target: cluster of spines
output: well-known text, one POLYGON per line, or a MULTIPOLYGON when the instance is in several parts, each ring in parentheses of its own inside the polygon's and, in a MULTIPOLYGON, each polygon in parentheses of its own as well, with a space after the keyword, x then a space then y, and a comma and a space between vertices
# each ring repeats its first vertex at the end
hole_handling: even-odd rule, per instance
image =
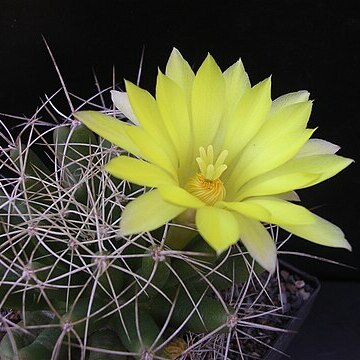
MULTIPOLYGON (((254 263, 240 246, 235 246, 219 259, 199 236, 183 251, 170 250, 164 243, 167 230, 174 225, 169 224, 153 233, 146 233, 130 237, 122 237, 119 231, 119 219, 126 202, 147 190, 109 176, 102 168, 110 158, 118 154, 119 150, 106 141, 98 138, 81 124, 68 118, 61 123, 44 123, 35 116, 24 125, 15 141, 11 138, 1 150, 1 167, 8 175, 0 179, 0 307, 19 310, 22 322, 14 324, 3 319, 7 333, 0 345, 1 359, 61 359, 127 359, 125 357, 174 359, 182 354, 196 358, 196 353, 211 340, 237 333, 239 305, 234 306, 224 301, 222 293, 235 284, 248 284, 257 279, 254 263), (195 333, 203 334, 197 342, 185 343, 195 333)), ((225 357, 231 347, 227 342, 222 350, 225 357)), ((2 132, 12 134, 3 127, 2 132)))

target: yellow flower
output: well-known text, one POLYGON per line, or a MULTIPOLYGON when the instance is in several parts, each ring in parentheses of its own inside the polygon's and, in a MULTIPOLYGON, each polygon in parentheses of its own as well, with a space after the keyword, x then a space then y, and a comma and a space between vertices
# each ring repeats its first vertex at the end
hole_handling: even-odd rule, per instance
POLYGON ((240 60, 223 72, 209 54, 195 75, 189 65, 175 48, 168 59, 165 75, 159 70, 156 87, 156 98, 130 82, 126 82, 126 93, 112 92, 113 101, 120 111, 126 115, 132 124, 92 111, 80 111, 74 115, 92 130, 135 156, 120 156, 113 159, 106 165, 106 170, 115 176, 153 189, 130 202, 123 212, 120 225, 123 234, 128 235, 156 229, 172 219, 186 218, 219 254, 240 239, 254 259, 268 271, 273 272, 276 265, 276 246, 263 224, 274 224, 298 236, 322 245, 352 249, 339 228, 302 207, 291 202, 299 200, 294 190, 312 186, 333 176, 349 165, 353 160, 333 154, 340 148, 323 140, 310 138, 315 130, 306 128, 312 107, 308 92, 302 91, 287 94, 271 101, 271 78, 266 79, 252 87, 240 60))

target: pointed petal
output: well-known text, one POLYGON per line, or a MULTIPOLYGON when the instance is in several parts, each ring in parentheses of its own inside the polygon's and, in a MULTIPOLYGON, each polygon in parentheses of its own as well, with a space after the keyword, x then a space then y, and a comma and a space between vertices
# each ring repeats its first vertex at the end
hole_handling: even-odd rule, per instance
POLYGON ((131 139, 137 146, 140 150, 141 158, 152 163, 169 172, 175 178, 177 178, 177 161, 176 157, 174 158, 172 150, 167 147, 166 148, 166 144, 160 141, 159 138, 153 138, 146 132, 140 127, 132 126, 128 132, 131 139))
POLYGON ((340 148, 340 147, 327 141, 320 139, 309 139, 306 144, 302 147, 296 155, 296 157, 300 157, 313 155, 330 154, 335 154, 340 148))
POLYGON ((130 103, 136 117, 141 125, 145 130, 149 134, 154 138, 160 140, 163 147, 167 147, 168 151, 173 151, 173 146, 169 137, 167 133, 156 101, 149 92, 135 85, 128 81, 125 81, 126 88, 130 103))
POLYGON ((175 165, 175 159, 170 159, 171 150, 165 146, 165 144, 155 140, 141 128, 137 126, 131 126, 115 118, 93 111, 81 111, 74 114, 74 116, 94 132, 138 157, 153 163, 166 170, 176 178, 177 175, 175 165))
POLYGON ((223 203, 226 208, 233 210, 243 215, 259 221, 271 224, 276 224, 280 223, 285 224, 308 224, 313 222, 314 218, 311 212, 301 206, 293 204, 275 197, 267 196, 262 197, 253 197, 240 202, 225 202, 223 203))
POLYGON ((351 251, 351 246, 345 238, 344 234, 340 228, 328 221, 314 214, 314 221, 312 224, 304 225, 278 225, 286 230, 291 233, 305 239, 318 244, 333 247, 337 247, 344 248, 351 251))
POLYGON ((205 146, 205 147, 211 143, 218 129, 223 114, 224 102, 225 82, 221 71, 213 58, 209 54, 202 64, 197 73, 193 83, 192 94, 192 108, 193 128, 195 144, 195 149, 197 149, 201 146, 205 146))
POLYGON ((239 59, 236 63, 229 67, 224 73, 224 77, 226 86, 225 101, 225 109, 227 113, 231 114, 242 96, 243 96, 245 92, 251 88, 250 82, 247 74, 245 71, 242 61, 239 59))
POLYGON ((273 195, 279 194, 296 189, 300 189, 309 186, 321 176, 318 174, 299 172, 285 173, 277 173, 274 171, 270 172, 255 178, 243 186, 239 191, 237 196, 235 197, 236 201, 241 201, 246 198, 254 196, 273 195))
POLYGON ((217 206, 226 208, 226 209, 235 211, 236 212, 245 216, 248 217, 258 220, 263 219, 269 219, 271 216, 270 212, 265 209, 265 208, 254 203, 244 201, 238 202, 227 202, 224 201, 217 203, 217 206))
POLYGON ((238 222, 233 213, 227 210, 214 207, 204 206, 206 207, 199 208, 196 212, 196 224, 199 232, 206 242, 219 254, 228 248, 239 240, 240 230, 238 222))
POLYGON ((303 102, 303 103, 292 105, 282 109, 272 116, 269 117, 260 130, 244 149, 238 161, 232 176, 235 180, 236 185, 230 184, 230 188, 234 187, 238 188, 247 181, 255 176, 262 174, 280 165, 293 157, 306 142, 312 134, 312 130, 305 130, 311 112, 312 102, 303 102))
POLYGON ((240 233, 241 240, 244 245, 254 259, 265 269, 271 273, 275 272, 277 261, 277 252, 275 244, 269 233, 260 222, 250 219, 244 217, 239 214, 238 213, 237 218, 241 231, 240 229, 241 235, 240 233))
POLYGON ((259 130, 265 121, 271 105, 270 88, 271 90, 271 80, 269 78, 256 85, 245 93, 238 103, 230 119, 228 124, 225 124, 224 142, 223 147, 229 151, 228 162, 230 163, 239 153, 244 147, 259 130))
POLYGON ((195 75, 193 71, 189 65, 184 59, 179 51, 174 47, 170 56, 166 66, 166 70, 165 74, 175 82, 184 92, 187 99, 188 104, 190 105, 191 97, 191 91, 195 75))
POLYGON ((284 136, 285 134, 303 130, 305 129, 309 120, 312 109, 312 102, 310 101, 303 102, 292 104, 282 108, 275 112, 270 114, 267 120, 257 136, 263 139, 268 139, 270 138, 284 136))
POLYGON ((110 160, 110 162, 105 166, 105 170, 112 174, 114 176, 118 178, 126 180, 139 185, 151 187, 157 187, 162 184, 171 184, 175 185, 177 182, 170 174, 157 166, 144 161, 129 157, 130 156, 119 156, 110 160))
POLYGON ((129 203, 123 211, 120 223, 120 228, 121 232, 124 236, 153 230, 163 225, 177 216, 186 209, 172 204, 171 204, 163 200, 158 190, 153 190, 142 195, 129 203))
POLYGON ((262 213, 258 213, 258 220, 268 223, 273 224, 310 224, 314 222, 314 217, 312 213, 303 207, 275 197, 270 196, 266 196, 262 197, 259 196, 250 198, 243 201, 246 204, 250 204, 257 206, 266 210, 270 215, 269 217, 263 217, 262 213))
POLYGON ((74 114, 74 117, 83 123, 91 130, 102 137, 124 149, 133 154, 137 156, 141 156, 142 155, 139 149, 136 145, 131 138, 130 134, 132 131, 133 126, 125 123, 113 117, 105 115, 95 111, 79 111, 74 114))
POLYGON ((160 112, 167 130, 176 149, 181 166, 186 162, 188 153, 192 148, 191 126, 190 122, 188 105, 183 90, 172 80, 168 76, 163 75, 159 70, 156 87, 156 98, 160 112))
MULTIPOLYGON (((224 177, 224 181, 227 188, 236 191, 241 188, 241 186, 250 180, 256 177, 272 170, 292 159, 298 151, 306 142, 310 137, 314 130, 307 129, 304 131, 300 132, 294 132, 283 136, 265 139, 258 139, 256 136, 245 149, 241 155, 239 160, 234 168, 231 172, 229 170, 229 180, 224 177)), ((229 196, 233 196, 232 195, 229 191, 229 196)))
POLYGON ((165 200, 172 204, 188 208, 200 208, 206 205, 199 199, 182 188, 178 186, 168 185, 159 187, 159 191, 164 200, 165 200))
POLYGON ((279 194, 276 195, 277 198, 289 201, 297 201, 295 202, 301 201, 301 200, 298 194, 294 191, 291 191, 287 192, 279 194))
POLYGON ((309 92, 305 90, 301 90, 301 91, 289 93, 281 96, 276 99, 272 102, 271 111, 272 112, 278 111, 280 109, 284 107, 288 106, 292 104, 308 101, 309 97, 309 92))
POLYGON ((114 90, 111 90, 111 97, 114 104, 119 111, 128 119, 135 125, 139 125, 139 122, 132 110, 127 93, 114 90))
POLYGON ((288 162, 277 169, 273 170, 275 174, 283 174, 287 173, 300 172, 318 174, 319 177, 306 186, 312 186, 329 178, 335 175, 344 169, 351 164, 354 160, 336 155, 328 154, 322 154, 320 155, 305 156, 300 158, 296 158, 288 162))
POLYGON ((296 158, 275 169, 257 177, 251 180, 240 189, 236 200, 240 200, 250 196, 270 195, 307 187, 312 186, 329 178, 335 175, 351 164, 354 160, 334 155, 325 154, 323 155, 315 155, 296 158))

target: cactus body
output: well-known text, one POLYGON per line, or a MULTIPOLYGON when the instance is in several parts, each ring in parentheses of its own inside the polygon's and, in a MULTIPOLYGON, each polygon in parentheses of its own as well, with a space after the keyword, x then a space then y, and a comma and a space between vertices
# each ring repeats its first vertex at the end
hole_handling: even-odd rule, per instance
MULTIPOLYGON (((103 170, 104 165, 113 157, 125 152, 115 147, 72 119, 67 118, 45 124, 35 121, 25 125, 14 143, 9 143, 2 154, 1 163, 10 173, 9 178, 0 178, 0 303, 3 308, 18 309, 22 319, 18 325, 8 323, 8 332, 0 344, 1 360, 63 360, 70 359, 91 360, 120 360, 161 358, 165 359, 186 358, 187 339, 195 334, 204 334, 204 338, 212 332, 214 338, 230 332, 229 319, 236 314, 234 301, 227 301, 225 291, 236 283, 246 283, 254 269, 258 274, 264 270, 255 267, 247 254, 240 247, 218 257, 200 236, 194 237, 194 230, 186 230, 182 237, 181 230, 163 227, 152 232, 124 238, 119 230, 119 221, 125 204, 149 189, 116 179, 103 170), (176 237, 172 248, 164 240, 168 232, 189 240, 184 250, 178 250, 176 237)), ((199 340, 193 347, 201 352, 206 341, 199 340)))

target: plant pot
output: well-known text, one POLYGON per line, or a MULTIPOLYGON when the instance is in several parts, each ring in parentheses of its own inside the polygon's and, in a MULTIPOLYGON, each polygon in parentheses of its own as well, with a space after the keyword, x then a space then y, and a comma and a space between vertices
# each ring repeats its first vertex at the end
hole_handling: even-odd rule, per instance
POLYGON ((280 261, 280 269, 287 271, 292 275, 295 275, 304 280, 305 284, 311 287, 312 291, 309 297, 296 312, 292 315, 292 319, 287 324, 285 328, 289 332, 280 333, 275 342, 271 346, 275 349, 271 349, 264 355, 263 360, 279 360, 287 358, 282 353, 286 354, 286 350, 290 343, 296 336, 296 334, 300 329, 305 319, 308 315, 315 300, 315 299, 319 292, 321 287, 319 280, 315 277, 310 275, 283 261, 280 261))

